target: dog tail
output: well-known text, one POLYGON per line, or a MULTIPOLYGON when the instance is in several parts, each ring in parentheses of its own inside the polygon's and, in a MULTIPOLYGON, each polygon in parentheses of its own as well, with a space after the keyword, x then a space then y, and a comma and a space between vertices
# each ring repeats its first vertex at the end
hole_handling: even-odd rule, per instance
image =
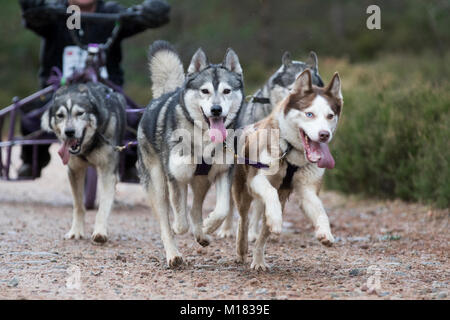
POLYGON ((183 65, 177 53, 173 47, 169 42, 161 40, 157 40, 150 46, 148 55, 149 63, 150 75, 152 83, 152 88, 153 98, 157 98, 166 93, 174 91, 176 88, 181 87, 185 79, 183 65))

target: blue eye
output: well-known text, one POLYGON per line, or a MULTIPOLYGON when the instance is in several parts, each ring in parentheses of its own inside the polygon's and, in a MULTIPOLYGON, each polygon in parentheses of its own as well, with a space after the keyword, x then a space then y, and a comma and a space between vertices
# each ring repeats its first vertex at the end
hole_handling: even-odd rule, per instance
POLYGON ((305 113, 308 118, 312 118, 314 116, 313 113, 309 112, 307 112, 305 113))

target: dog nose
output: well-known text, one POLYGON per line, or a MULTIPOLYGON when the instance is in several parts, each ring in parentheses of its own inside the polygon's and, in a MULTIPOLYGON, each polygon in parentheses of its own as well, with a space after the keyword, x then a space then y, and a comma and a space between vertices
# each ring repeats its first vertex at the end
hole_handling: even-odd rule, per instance
POLYGON ((327 142, 330 136, 330 133, 327 131, 323 130, 319 132, 319 138, 320 142, 327 142))
POLYGON ((70 138, 74 137, 75 133, 75 129, 67 129, 64 131, 66 136, 69 138, 70 138))
POLYGON ((211 108, 211 112, 213 116, 220 116, 222 112, 222 107, 219 105, 213 105, 211 108))

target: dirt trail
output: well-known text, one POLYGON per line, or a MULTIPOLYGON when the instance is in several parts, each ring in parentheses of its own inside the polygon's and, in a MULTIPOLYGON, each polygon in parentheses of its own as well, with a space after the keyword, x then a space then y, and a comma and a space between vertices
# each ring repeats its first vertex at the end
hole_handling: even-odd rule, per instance
MULTIPOLYGON (((332 248, 326 248, 314 239, 312 226, 297 208, 293 197, 288 204, 284 220, 284 230, 280 237, 272 236, 267 246, 267 262, 272 266, 269 272, 256 272, 249 270, 249 264, 242 266, 234 263, 234 239, 215 239, 209 247, 201 248, 190 234, 176 237, 187 264, 178 270, 171 270, 166 267, 156 219, 145 204, 144 194, 139 185, 118 184, 115 208, 109 220, 109 242, 102 246, 94 245, 88 240, 63 240, 63 236, 69 229, 71 221, 71 197, 64 169, 52 146, 52 163, 43 172, 43 177, 33 182, 0 182, 0 298, 13 299, 204 299, 393 299, 448 299, 450 274, 449 251, 449 210, 432 210, 424 206, 396 201, 370 201, 347 197, 331 192, 322 192, 321 197, 327 210, 337 242, 332 248), (378 288, 370 293, 372 287, 378 288)), ((85 230, 92 233, 95 211, 88 211, 85 230)), ((204 209, 205 215, 212 210, 214 199, 211 192, 204 209)))

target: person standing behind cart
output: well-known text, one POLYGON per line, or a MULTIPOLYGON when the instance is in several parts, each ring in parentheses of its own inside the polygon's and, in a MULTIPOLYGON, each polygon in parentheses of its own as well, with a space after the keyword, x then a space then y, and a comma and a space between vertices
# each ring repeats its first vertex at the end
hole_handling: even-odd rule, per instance
MULTIPOLYGON (((128 16, 122 22, 122 26, 116 41, 109 49, 106 59, 106 70, 101 70, 101 76, 106 77, 120 87, 124 85, 124 74, 121 67, 122 55, 121 41, 136 34, 144 31, 149 28, 156 28, 169 22, 169 16, 170 6, 162 0, 145 0, 141 5, 137 5, 128 9, 112 1, 92 0, 19 0, 22 12, 24 26, 34 32, 42 38, 40 61, 39 80, 41 88, 45 88, 53 66, 63 70, 65 78, 73 72, 72 67, 81 63, 85 53, 74 43, 67 27, 65 19, 61 18, 56 12, 66 8, 70 5, 77 5, 82 12, 95 13, 118 13, 131 10, 140 14, 128 16)), ((111 34, 115 24, 111 21, 93 20, 84 21, 81 18, 81 27, 77 32, 82 43, 104 43, 111 34)), ((44 106, 52 98, 51 94, 24 108, 25 113, 21 120, 21 131, 24 136, 36 131, 40 130, 40 115, 27 116, 28 112, 44 106)), ((23 163, 18 172, 19 177, 32 177, 33 146, 22 146, 21 158, 23 163)), ((125 172, 123 178, 127 180, 137 180, 135 165, 137 158, 135 149, 128 148, 125 155, 125 172)), ((50 162, 49 145, 41 145, 37 147, 38 157, 38 176, 40 176, 41 170, 50 162)), ((128 126, 136 127, 140 117, 133 112, 127 116, 128 126)))

